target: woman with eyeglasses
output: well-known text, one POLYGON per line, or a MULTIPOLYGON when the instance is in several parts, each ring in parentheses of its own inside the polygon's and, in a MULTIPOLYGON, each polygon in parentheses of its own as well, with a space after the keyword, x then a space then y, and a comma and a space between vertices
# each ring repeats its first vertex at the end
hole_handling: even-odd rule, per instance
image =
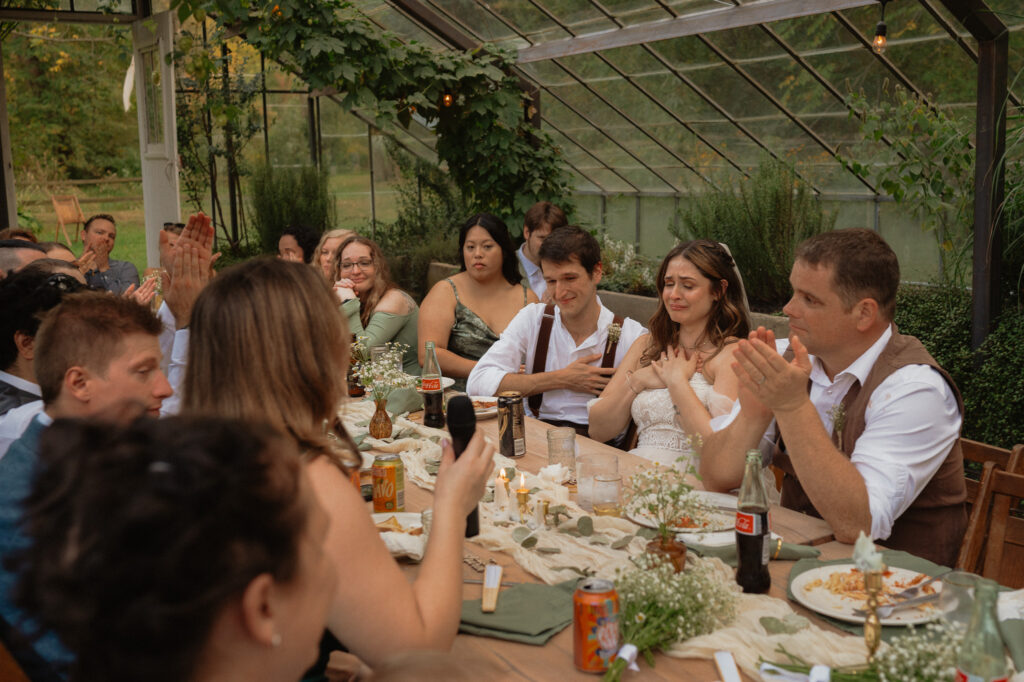
POLYGON ((482 213, 471 216, 463 225, 459 237, 459 259, 463 271, 436 284, 424 299, 418 325, 421 355, 425 341, 434 341, 438 359, 444 375, 455 378, 457 390, 464 390, 466 380, 476 363, 498 338, 512 319, 526 304, 539 302, 536 294, 523 284, 515 249, 505 223, 491 214, 482 213))
POLYGON ((373 240, 354 234, 341 243, 335 256, 333 274, 335 291, 342 302, 342 312, 347 318, 350 332, 360 337, 365 337, 367 348, 389 342, 399 342, 407 346, 403 359, 403 369, 408 374, 419 375, 420 369, 417 357, 418 340, 417 333, 418 306, 412 298, 392 281, 386 259, 379 247, 373 240))

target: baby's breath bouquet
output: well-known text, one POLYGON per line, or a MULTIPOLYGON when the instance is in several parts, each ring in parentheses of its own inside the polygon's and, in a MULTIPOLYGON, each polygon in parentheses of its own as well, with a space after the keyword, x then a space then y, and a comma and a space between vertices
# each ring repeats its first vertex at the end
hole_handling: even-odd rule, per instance
POLYGON ((692 465, 683 470, 661 467, 643 467, 631 477, 626 504, 626 509, 629 514, 648 518, 657 524, 657 530, 664 544, 671 541, 681 521, 688 519, 696 521, 705 517, 709 509, 693 493, 693 486, 686 481, 686 475, 695 473, 692 465))
MULTIPOLYGON (((633 559, 637 568, 620 575, 616 582, 620 605, 619 614, 621 643, 634 645, 650 665, 654 666, 653 652, 680 641, 711 632, 717 628, 732 621, 735 615, 735 594, 728 584, 716 579, 709 570, 697 566, 677 574, 670 563, 654 555, 642 554, 633 559)), ((631 661, 617 657, 610 665, 603 679, 607 681, 618 681, 631 661)))
MULTIPOLYGON (((405 344, 397 342, 389 342, 385 344, 387 350, 374 359, 367 359, 365 355, 353 351, 354 365, 354 372, 358 378, 360 383, 376 402, 385 401, 393 390, 415 386, 416 378, 405 373, 402 368, 402 359, 407 348, 405 344)), ((362 342, 357 341, 354 347, 362 342)))

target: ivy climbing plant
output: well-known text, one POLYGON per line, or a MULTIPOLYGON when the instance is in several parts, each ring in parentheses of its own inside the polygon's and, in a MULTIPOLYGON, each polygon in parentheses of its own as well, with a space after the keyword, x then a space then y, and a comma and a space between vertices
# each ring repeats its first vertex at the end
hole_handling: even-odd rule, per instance
POLYGON ((475 209, 495 213, 517 226, 527 208, 538 200, 566 201, 570 190, 559 150, 548 135, 525 121, 524 108, 529 104, 510 70, 515 60, 511 53, 486 45, 468 52, 440 52, 417 42, 406 43, 374 26, 356 7, 342 0, 176 0, 173 5, 181 20, 212 18, 223 35, 240 35, 267 58, 274 60, 308 84, 314 91, 337 92, 345 107, 371 114, 382 129, 394 124, 408 127, 414 117, 435 129, 437 155, 475 209))

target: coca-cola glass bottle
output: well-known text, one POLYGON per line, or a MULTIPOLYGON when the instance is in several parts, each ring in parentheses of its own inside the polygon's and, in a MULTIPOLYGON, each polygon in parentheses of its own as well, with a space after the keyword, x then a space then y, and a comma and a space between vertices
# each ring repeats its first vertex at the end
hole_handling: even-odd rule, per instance
POLYGON ((737 550, 737 561, 736 581, 746 593, 764 593, 770 589, 771 579, 768 567, 770 544, 770 532, 768 520, 769 503, 762 476, 761 456, 759 450, 749 450, 746 455, 744 475, 739 495, 736 518, 735 531, 737 550))
POLYGON ((1008 672, 1002 639, 999 630, 996 616, 997 584, 989 579, 979 578, 975 584, 975 591, 973 613, 957 661, 955 681, 960 682, 1007 682, 1008 672))
POLYGON ((428 340, 425 344, 425 357, 421 375, 421 383, 424 402, 424 410, 423 425, 434 428, 442 428, 445 424, 445 418, 443 410, 443 399, 442 376, 435 349, 435 343, 428 340))

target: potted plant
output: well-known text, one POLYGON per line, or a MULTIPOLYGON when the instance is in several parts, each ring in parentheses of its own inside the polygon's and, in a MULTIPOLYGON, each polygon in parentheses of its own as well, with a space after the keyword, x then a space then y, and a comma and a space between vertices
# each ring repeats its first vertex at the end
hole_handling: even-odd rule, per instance
POLYGON ((643 519, 656 525, 658 536, 647 544, 647 552, 662 555, 671 562, 677 572, 684 569, 686 556, 686 545, 675 538, 676 530, 690 519, 698 518, 706 511, 703 504, 692 494, 693 486, 687 482, 686 476, 696 473, 691 465, 684 470, 655 466, 643 467, 630 477, 630 488, 626 504, 627 513, 632 517, 643 519))
POLYGON ((368 425, 369 435, 374 438, 380 439, 389 437, 392 432, 392 422, 386 407, 388 397, 394 389, 414 387, 417 378, 407 374, 402 370, 402 360, 407 345, 396 342, 385 343, 383 352, 367 352, 363 338, 353 343, 354 373, 365 390, 375 402, 376 410, 368 425))

